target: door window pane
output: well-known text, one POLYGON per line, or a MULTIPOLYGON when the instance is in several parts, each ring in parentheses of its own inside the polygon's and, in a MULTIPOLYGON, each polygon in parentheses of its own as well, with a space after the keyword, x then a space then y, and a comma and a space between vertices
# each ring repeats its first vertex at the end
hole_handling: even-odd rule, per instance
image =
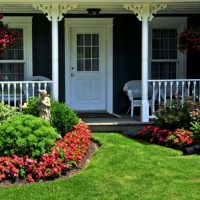
POLYGON ((77 71, 99 71, 99 35, 97 34, 77 34, 77 71))

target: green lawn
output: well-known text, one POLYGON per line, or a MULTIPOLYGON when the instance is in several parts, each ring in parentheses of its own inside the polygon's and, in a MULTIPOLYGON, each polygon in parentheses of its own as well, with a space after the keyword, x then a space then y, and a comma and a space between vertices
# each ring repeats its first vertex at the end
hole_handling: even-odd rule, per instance
POLYGON ((103 145, 96 151, 86 169, 70 178, 66 179, 59 179, 54 181, 43 183, 29 184, 21 186, 0 187, 0 200, 14 199, 21 200, 43 199, 52 200, 66 200, 70 199, 75 200, 83 199, 82 200, 98 199, 113 200, 113 199, 126 200, 196 200, 200 199, 200 156, 195 155, 189 156, 183 156, 182 152, 159 146, 142 143, 133 140, 119 134, 94 134, 94 137, 98 139, 103 145))

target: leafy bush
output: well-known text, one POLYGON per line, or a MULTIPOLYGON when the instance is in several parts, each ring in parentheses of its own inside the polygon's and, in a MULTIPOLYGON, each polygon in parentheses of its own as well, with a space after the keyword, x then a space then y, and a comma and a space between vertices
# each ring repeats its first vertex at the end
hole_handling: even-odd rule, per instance
POLYGON ((173 101, 172 100, 171 105, 164 106, 159 109, 159 110, 155 112, 155 116, 158 118, 155 120, 155 124, 161 128, 172 130, 174 130, 177 128, 184 128, 188 129, 192 120, 191 116, 191 112, 193 112, 198 106, 199 108, 199 104, 194 102, 190 100, 186 100, 182 105, 180 101, 173 101))
POLYGON ((38 111, 39 103, 39 97, 29 97, 27 104, 27 107, 25 108, 23 108, 23 112, 24 114, 28 114, 38 117, 39 115, 39 109, 38 111))
POLYGON ((72 132, 66 134, 64 138, 57 140, 55 144, 49 151, 49 152, 42 155, 37 159, 32 159, 27 156, 21 157, 16 155, 10 156, 4 156, 0 157, 0 181, 9 179, 14 180, 22 179, 26 178, 27 181, 31 183, 36 181, 40 179, 50 179, 58 177, 62 175, 65 175, 68 170, 78 167, 82 160, 84 156, 88 151, 88 148, 90 143, 90 139, 91 135, 87 125, 83 122, 81 122, 75 126, 72 132))
POLYGON ((59 135, 55 130, 53 127, 51 127, 49 123, 44 120, 40 118, 29 115, 19 115, 21 116, 16 116, 4 122, 0 128, 0 154, 3 155, 11 155, 16 154, 20 156, 28 155, 32 157, 35 157, 47 152, 52 145, 53 145, 55 141, 59 136, 59 135))
MULTIPOLYGON (((53 127, 56 128, 59 133, 63 136, 68 132, 72 130, 75 124, 76 125, 79 121, 79 120, 75 112, 65 104, 57 101, 58 100, 51 99, 51 106, 50 110, 51 114, 50 122, 53 127)), ((37 97, 30 97, 27 105, 27 109, 26 107, 23 112, 24 114, 28 114, 36 116, 39 116, 39 112, 38 108, 39 104, 39 98, 37 97)))
POLYGON ((61 103, 57 101, 53 100, 51 104, 51 110, 50 108, 51 114, 50 122, 53 127, 56 128, 59 133, 63 136, 68 132, 72 131, 75 124, 76 125, 79 121, 79 119, 76 114, 73 110, 63 103, 61 103))
POLYGON ((181 129, 177 129, 173 132, 169 132, 169 133, 165 141, 166 143, 166 145, 170 146, 179 147, 183 147, 191 145, 193 142, 193 135, 190 131, 186 130, 183 128, 181 129))
POLYGON ((151 125, 147 125, 149 126, 145 126, 139 131, 137 133, 140 137, 149 142, 163 145, 167 146, 176 147, 183 148, 181 147, 189 146, 194 142, 193 140, 193 136, 192 132, 189 131, 184 129, 175 129, 174 131, 170 131, 165 129, 160 129, 159 127, 151 125))
POLYGON ((11 118, 12 117, 16 115, 17 115, 21 114, 18 112, 16 107, 11 106, 7 105, 2 102, 0 102, 0 124, 4 121, 11 118))

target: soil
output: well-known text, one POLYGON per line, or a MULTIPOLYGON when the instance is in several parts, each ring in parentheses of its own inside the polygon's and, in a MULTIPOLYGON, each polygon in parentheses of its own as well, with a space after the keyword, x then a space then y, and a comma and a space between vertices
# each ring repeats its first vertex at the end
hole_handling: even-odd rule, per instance
MULTIPOLYGON (((61 177, 55 179, 49 180, 42 180, 42 179, 37 182, 31 184, 35 184, 43 182, 51 181, 56 180, 62 178, 68 178, 74 175, 75 174, 76 174, 84 169, 90 161, 90 160, 92 156, 92 155, 100 145, 97 143, 93 141, 92 140, 88 148, 88 153, 87 153, 79 164, 79 167, 75 169, 69 170, 66 175, 62 175, 61 177)), ((0 183, 0 187, 2 187, 12 185, 12 186, 15 185, 20 185, 29 184, 25 179, 21 179, 16 182, 13 182, 9 180, 6 180, 0 183)))

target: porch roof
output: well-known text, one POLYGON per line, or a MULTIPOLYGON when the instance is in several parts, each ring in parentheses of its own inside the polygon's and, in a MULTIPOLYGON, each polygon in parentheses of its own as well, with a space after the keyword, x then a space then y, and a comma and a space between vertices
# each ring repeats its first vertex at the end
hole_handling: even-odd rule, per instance
POLYGON ((55 0, 5 0, 0 0, 0 2, 1 12, 6 13, 41 13, 41 11, 37 10, 32 7, 32 4, 39 3, 43 3, 47 4, 54 3, 66 3, 77 4, 77 8, 68 12, 70 14, 87 14, 87 8, 100 8, 101 10, 101 14, 132 14, 133 12, 124 8, 122 4, 131 3, 165 3, 167 4, 167 8, 158 12, 158 14, 199 14, 200 12, 200 0, 55 0))

